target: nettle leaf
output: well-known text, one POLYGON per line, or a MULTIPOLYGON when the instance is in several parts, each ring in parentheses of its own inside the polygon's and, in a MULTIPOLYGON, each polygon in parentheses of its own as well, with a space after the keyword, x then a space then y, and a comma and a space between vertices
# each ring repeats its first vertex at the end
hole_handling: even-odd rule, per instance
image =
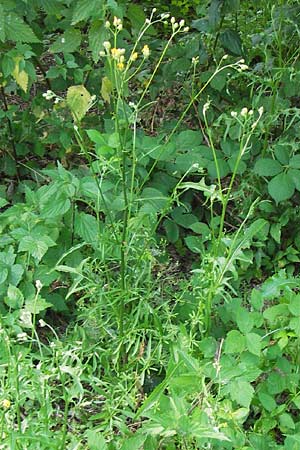
POLYGON ((220 41, 224 49, 225 50, 229 53, 236 56, 239 56, 243 54, 242 43, 239 33, 237 31, 230 29, 228 29, 221 33, 220 37, 220 41))
POLYGON ((90 243, 97 245, 98 242, 99 226, 97 219, 93 216, 82 212, 83 213, 76 214, 75 219, 75 233, 79 235, 85 242, 90 243))
POLYGON ((282 172, 283 168, 279 162, 273 159, 269 158, 261 158, 256 161, 254 168, 254 172, 258 174, 260 176, 274 176, 282 172))
POLYGON ((104 49, 103 48, 103 42, 108 39, 107 38, 107 29, 106 29, 102 20, 94 20, 91 25, 88 36, 89 46, 90 49, 92 53, 92 57, 94 61, 94 62, 98 62, 100 57, 99 52, 104 49))
POLYGON ((95 14, 96 12, 99 18, 101 16, 104 14, 100 14, 104 12, 104 4, 102 0, 78 0, 73 12, 72 25, 73 25, 81 21, 89 18, 95 14))
POLYGON ((262 337, 255 333, 247 333, 246 336, 246 345, 249 352, 255 355, 260 356, 261 352, 262 343, 261 338, 262 337))
POLYGON ((245 349, 246 344, 245 337, 237 330, 231 330, 227 335, 225 342, 225 353, 230 354, 238 353, 242 353, 245 349))
POLYGON ((32 236, 28 235, 30 236, 26 236, 21 239, 19 244, 18 251, 20 252, 24 251, 29 253, 38 261, 40 261, 46 252, 47 252, 48 248, 56 245, 54 241, 48 236, 42 236, 39 238, 35 237, 37 236, 32 236))
POLYGON ((66 100, 69 107, 74 117, 75 121, 80 121, 85 115, 89 108, 91 101, 91 96, 87 90, 82 84, 77 86, 72 86, 68 88, 66 100))
POLYGON ((80 45, 81 41, 81 34, 80 30, 72 28, 68 28, 62 35, 58 37, 54 43, 50 46, 50 51, 53 53, 60 53, 58 52, 70 53, 74 52, 80 45))
POLYGON ((286 200, 292 197, 295 191, 295 185, 292 177, 287 173, 280 173, 273 178, 268 184, 268 191, 270 195, 275 201, 277 204, 282 201, 286 200))
POLYGON ((22 293, 18 288, 13 285, 8 285, 7 295, 4 299, 4 303, 5 301, 6 305, 13 309, 19 309, 23 306, 24 298, 24 297, 22 293))
POLYGON ((254 394, 254 389, 249 382, 238 379, 230 382, 230 395, 233 401, 235 401, 239 404, 247 408, 249 408, 252 399, 254 394))
POLYGON ((10 40, 16 42, 38 43, 40 41, 36 36, 32 30, 29 25, 27 25, 21 17, 14 13, 4 14, 4 28, 7 40, 10 40))
POLYGON ((5 16, 3 8, 3 7, 0 3, 0 41, 3 42, 5 41, 5 19, 4 21, 5 16))

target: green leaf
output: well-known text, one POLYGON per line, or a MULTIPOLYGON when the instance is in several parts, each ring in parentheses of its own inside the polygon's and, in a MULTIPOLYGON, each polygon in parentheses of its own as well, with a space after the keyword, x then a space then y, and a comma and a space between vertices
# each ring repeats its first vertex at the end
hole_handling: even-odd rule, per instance
POLYGON ((282 201, 289 199, 293 196, 295 189, 295 185, 292 178, 289 174, 285 173, 280 173, 273 178, 268 184, 268 189, 270 196, 274 199, 277 204, 282 201))
POLYGON ((81 212, 76 214, 75 219, 75 231, 86 243, 91 243, 95 246, 97 246, 98 242, 99 229, 99 225, 96 218, 92 215, 81 212))
POLYGON ((87 430, 86 435, 88 439, 88 442, 87 442, 89 450, 107 450, 107 445, 105 441, 105 439, 101 433, 94 430, 87 430))
POLYGON ((235 330, 231 330, 227 335, 225 342, 224 352, 227 354, 241 353, 245 350, 246 342, 245 338, 239 331, 235 330))
POLYGON ((178 149, 179 150, 183 151, 184 150, 189 151, 197 147, 202 143, 203 139, 202 135, 200 131, 188 130, 179 133, 176 137, 176 145, 178 149))
POLYGON ((287 173, 292 179, 297 190, 300 191, 300 170, 294 169, 289 169, 287 173))
POLYGON ((19 243, 18 251, 23 253, 23 251, 27 252, 31 255, 39 262, 47 251, 49 247, 56 245, 54 241, 48 236, 42 236, 39 238, 29 235, 22 238, 19 243))
POLYGON ((286 165, 289 163, 289 157, 291 149, 289 145, 285 144, 278 144, 274 146, 274 153, 277 159, 281 164, 286 165))
POLYGON ((277 404, 273 397, 266 393, 260 392, 258 393, 258 397, 263 407, 269 412, 270 412, 276 409, 277 405, 277 404))
POLYGON ((288 315, 288 305, 286 304, 279 304, 270 307, 263 312, 263 314, 264 318, 272 323, 274 323, 277 319, 277 318, 282 316, 284 317, 288 315))
POLYGON ((270 232, 270 233, 274 240, 279 244, 281 243, 281 224, 279 223, 274 223, 271 225, 270 232))
POLYGON ((239 56, 243 54, 242 46, 242 42, 239 34, 236 30, 228 29, 221 33, 220 37, 220 41, 224 49, 225 50, 229 53, 236 56, 239 56))
POLYGON ((104 4, 102 0, 78 0, 76 5, 74 9, 72 20, 72 25, 74 25, 79 22, 83 20, 87 19, 97 13, 98 17, 102 17, 104 9, 104 4))
POLYGON ((174 243, 175 243, 178 241, 179 237, 179 228, 175 222, 169 219, 166 219, 164 222, 164 226, 166 233, 167 238, 169 242, 174 243))
POLYGON ((279 162, 273 159, 269 158, 261 158, 256 161, 254 168, 254 172, 258 174, 260 176, 274 176, 282 172, 283 168, 279 162))
POLYGON ((159 190, 152 188, 145 188, 143 191, 141 196, 139 200, 141 201, 143 206, 147 203, 151 205, 157 212, 163 210, 168 205, 169 201, 168 197, 164 196, 159 190))
POLYGON ((4 303, 5 301, 6 305, 13 309, 20 309, 23 305, 24 301, 24 297, 21 291, 16 287, 12 285, 8 285, 7 295, 4 299, 4 303))
POLYGON ((2 69, 4 77, 6 77, 10 75, 13 71, 15 67, 15 62, 13 58, 6 54, 5 53, 2 59, 2 69))
POLYGON ((113 89, 112 83, 108 77, 104 77, 102 78, 101 89, 101 95, 104 101, 110 104, 110 99, 113 89))
POLYGON ((244 308, 240 306, 237 310, 236 317, 237 324, 241 332, 245 334, 246 333, 250 332, 254 325, 254 321, 252 315, 251 317, 251 313, 244 308))
POLYGON ((203 240, 201 237, 197 236, 186 236, 184 240, 187 246, 192 252, 200 254, 202 253, 204 248, 203 245, 203 240))
POLYGON ((280 428, 283 432, 287 431, 287 429, 291 429, 294 430, 295 428, 295 424, 290 414, 286 413, 284 413, 279 416, 279 420, 280 428))
POLYGON ((72 28, 68 28, 62 35, 57 38, 55 42, 51 45, 49 50, 53 53, 60 53, 58 52, 70 53, 74 52, 80 45, 81 41, 81 35, 80 30, 72 28))
POLYGON ((103 42, 108 39, 107 38, 107 30, 104 25, 102 20, 94 20, 91 25, 88 36, 89 48, 91 50, 92 54, 93 61, 97 63, 98 62, 100 57, 99 52, 104 49, 103 48, 103 42))
POLYGON ((32 314, 38 314, 43 311, 52 306, 52 304, 48 302, 43 298, 40 296, 36 297, 25 302, 25 308, 24 306, 25 311, 29 312, 32 314))
MULTIPOLYGON (((4 21, 5 16, 3 8, 3 7, 0 3, 0 41, 3 42, 5 41, 5 19, 4 21)), ((3 63, 2 64, 3 66, 3 63)))
MULTIPOLYGON (((228 163, 223 159, 217 159, 217 161, 219 169, 220 177, 223 178, 227 176, 229 174, 230 170, 228 163)), ((217 173, 216 166, 214 161, 209 161, 207 165, 208 175, 212 178, 217 178, 217 173)))
POLYGON ((300 169, 300 155, 295 155, 290 159, 289 164, 289 166, 292 168, 296 169, 300 169))
POLYGON ((293 330, 294 330, 298 337, 299 335, 300 337, 300 316, 299 316, 291 319, 289 323, 289 327, 293 330))
POLYGON ((300 316, 300 294, 296 295, 293 295, 288 306, 289 311, 295 316, 300 316))
POLYGON ((8 276, 8 269, 6 268, 1 267, 0 274, 0 285, 4 283, 6 280, 8 276))
POLYGON ((7 40, 10 40, 16 42, 21 42, 36 43, 41 42, 35 35, 29 25, 26 24, 21 17, 14 13, 9 13, 4 15, 4 28, 7 40))
POLYGON ((255 333, 247 333, 246 336, 246 345, 250 353, 254 354, 255 355, 260 356, 261 352, 262 343, 261 338, 261 336, 255 333))
POLYGON ((80 121, 85 115, 90 105, 91 101, 91 96, 87 90, 82 84, 77 86, 71 86, 68 88, 66 100, 69 107, 74 117, 74 121, 80 121))
POLYGON ((230 382, 230 395, 232 400, 235 401, 242 406, 249 408, 252 399, 254 394, 254 389, 249 382, 238 379, 230 382))
POLYGON ((264 304, 263 296, 260 290, 254 288, 251 292, 251 297, 250 301, 252 306, 258 311, 260 311, 262 308, 264 304))

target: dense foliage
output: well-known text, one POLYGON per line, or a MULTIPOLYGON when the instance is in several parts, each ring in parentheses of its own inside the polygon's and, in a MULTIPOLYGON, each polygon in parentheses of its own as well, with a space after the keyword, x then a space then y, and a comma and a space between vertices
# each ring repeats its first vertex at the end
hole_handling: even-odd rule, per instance
POLYGON ((0 155, 0 300, 0 405, 0 449, 82 450, 229 449, 300 449, 300 288, 299 271, 300 253, 299 204, 300 197, 299 108, 299 2, 290 0, 243 2, 236 0, 137 2, 106 0, 0 0, 0 155))

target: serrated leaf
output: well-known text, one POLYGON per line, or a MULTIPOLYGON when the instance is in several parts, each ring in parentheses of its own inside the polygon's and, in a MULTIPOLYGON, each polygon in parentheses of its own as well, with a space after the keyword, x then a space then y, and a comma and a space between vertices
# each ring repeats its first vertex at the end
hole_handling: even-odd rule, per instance
POLYGON ((252 399, 254 394, 254 389, 249 382, 238 379, 230 382, 230 395, 232 399, 242 406, 249 408, 252 399))
POLYGON ((261 347, 262 345, 261 340, 261 336, 255 333, 247 333, 246 336, 246 345, 249 352, 255 355, 260 356, 261 352, 261 347))
POLYGON ((101 95, 104 101, 110 104, 110 97, 113 89, 112 84, 109 78, 108 77, 104 77, 102 78, 101 89, 101 95))
POLYGON ((287 173, 280 173, 273 178, 268 184, 268 191, 270 195, 275 201, 277 204, 282 201, 286 200, 292 197, 294 193, 295 189, 295 185, 293 180, 291 176, 287 173))
POLYGON ((220 41, 224 49, 229 53, 236 56, 239 56, 243 54, 242 46, 242 42, 239 34, 236 30, 228 29, 221 33, 220 37, 220 41))
POLYGON ((81 41, 81 34, 80 30, 72 28, 68 28, 62 35, 58 37, 54 43, 50 46, 50 51, 53 53, 60 53, 58 52, 70 53, 74 52, 80 45, 81 41))
POLYGON ((15 63, 15 66, 13 72, 12 70, 12 75, 15 80, 19 86, 23 89, 24 92, 27 92, 29 78, 27 73, 23 70, 20 71, 19 66, 19 64, 22 60, 21 56, 14 59, 15 63))
POLYGON ((73 115, 75 121, 80 121, 85 115, 90 105, 91 101, 91 96, 87 90, 82 84, 77 86, 72 86, 68 88, 66 100, 67 104, 71 111, 73 115))
POLYGON ((96 12, 98 16, 98 17, 102 15, 101 12, 103 12, 103 7, 104 5, 102 0, 78 0, 74 9, 72 20, 72 25, 74 25, 79 22, 83 20, 87 19, 94 15, 96 12))
POLYGON ((258 174, 260 176, 274 176, 282 172, 283 168, 279 162, 273 159, 269 158, 261 158, 256 161, 254 168, 254 172, 258 174))
POLYGON ((89 450, 107 450, 107 448, 108 448, 104 438, 101 433, 94 430, 88 430, 86 433, 87 439, 88 437, 88 442, 87 442, 89 450))
POLYGON ((94 216, 81 212, 83 213, 76 214, 75 219, 75 231, 85 242, 94 244, 96 246, 98 242, 99 226, 97 220, 94 216))
POLYGON ((240 331, 245 334, 251 331, 254 325, 254 321, 249 311, 242 307, 237 308, 236 316, 236 320, 240 331))
POLYGON ((3 7, 0 3, 0 41, 3 42, 5 41, 5 23, 4 16, 5 18, 3 7))
POLYGON ((245 344, 246 346, 245 337, 237 330, 231 330, 227 335, 226 339, 225 340, 225 344, 224 350, 226 354, 242 353, 245 349, 245 344))
POLYGON ((92 53, 92 57, 94 61, 94 62, 98 62, 100 57, 99 54, 100 51, 103 50, 103 42, 108 39, 107 38, 107 30, 104 25, 103 21, 99 20, 94 20, 91 25, 88 36, 89 43, 89 47, 92 53))
POLYGON ((266 393, 260 392, 258 393, 258 397, 261 403, 266 410, 270 412, 276 409, 277 405, 277 404, 273 397, 266 393))
POLYGON ((40 41, 33 32, 29 25, 26 24, 21 17, 14 13, 10 13, 5 15, 4 16, 4 28, 7 40, 10 40, 16 42, 38 43, 40 41))
POLYGON ((37 298, 31 299, 26 301, 25 304, 24 310, 27 312, 29 312, 32 314, 38 314, 43 311, 50 307, 52 307, 52 304, 48 302, 43 298, 39 296, 37 298))
POLYGON ((6 77, 10 75, 13 71, 15 68, 16 63, 15 63, 14 59, 9 56, 10 55, 5 54, 2 59, 2 70, 4 77, 6 77))
POLYGON ((60 6, 58 2, 55 0, 40 0, 40 3, 43 10, 49 15, 59 15, 61 10, 60 11, 60 6))

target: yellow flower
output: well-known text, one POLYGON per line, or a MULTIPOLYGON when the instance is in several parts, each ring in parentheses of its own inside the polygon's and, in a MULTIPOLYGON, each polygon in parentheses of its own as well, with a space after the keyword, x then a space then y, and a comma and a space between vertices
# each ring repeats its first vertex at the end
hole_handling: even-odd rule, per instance
POLYGON ((150 50, 148 45, 144 45, 143 50, 142 48, 142 53, 144 57, 144 58, 148 58, 150 54, 150 50))
POLYGON ((136 61, 138 57, 138 53, 136 52, 132 53, 132 55, 130 56, 130 60, 132 61, 136 61))
POLYGON ((119 62, 118 64, 117 62, 117 67, 119 70, 123 70, 124 68, 124 63, 123 62, 119 62))
POLYGON ((9 409, 11 405, 11 404, 10 400, 6 399, 5 398, 2 402, 2 407, 5 409, 9 409))

